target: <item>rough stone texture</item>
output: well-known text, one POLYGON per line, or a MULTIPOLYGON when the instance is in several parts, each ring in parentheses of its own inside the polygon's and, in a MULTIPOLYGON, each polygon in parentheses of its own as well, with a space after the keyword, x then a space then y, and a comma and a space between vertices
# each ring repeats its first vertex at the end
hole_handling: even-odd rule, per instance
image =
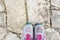
POLYGON ((17 35, 12 33, 8 33, 5 39, 6 40, 19 40, 18 36, 17 35))
POLYGON ((19 1, 15 0, 11 1, 13 0, 5 0, 7 11, 7 22, 8 24, 7 25, 9 30, 19 33, 22 31, 20 31, 25 24, 26 22, 26 18, 25 9, 24 0, 17 0, 19 1))
POLYGON ((46 35, 46 40, 60 40, 60 38, 59 33, 52 28, 48 28, 46 29, 46 33, 47 37, 46 35))
POLYGON ((7 33, 5 29, 0 27, 0 40, 4 37, 7 33))
POLYGON ((60 0, 51 0, 51 4, 60 8, 60 0))
POLYGON ((47 24, 48 23, 49 25, 50 21, 50 19, 49 21, 50 17, 49 13, 50 15, 49 10, 50 3, 49 5, 49 0, 45 1, 46 0, 28 0, 27 3, 28 9, 27 7, 28 11, 29 21, 33 23, 33 24, 38 23, 45 22, 47 24))
POLYGON ((0 12, 4 10, 3 9, 0 3, 0 12))
POLYGON ((0 12, 5 10, 4 9, 3 7, 5 6, 1 4, 3 4, 2 1, 3 0, 0 0, 0 12))
POLYGON ((0 13, 0 26, 2 27, 6 27, 6 14, 4 13, 0 13))
POLYGON ((51 8, 52 10, 56 9, 60 9, 59 7, 52 5, 51 4, 51 8))
POLYGON ((52 10, 52 26, 56 28, 60 28, 60 11, 56 10, 52 10))
MULTIPOLYGON (((24 1, 26 1, 26 0, 0 0, 0 40, 21 40, 21 37, 22 37, 22 29, 24 26, 26 22, 26 9, 25 9, 25 4, 24 4, 24 1), (6 20, 7 20, 7 27, 5 27, 6 20), (6 5, 4 6, 2 2, 4 1, 6 5), (6 15, 6 13, 3 13, 3 11, 7 11, 7 15, 6 15), (7 10, 5 10, 5 6, 6 6, 6 8, 7 10), (6 19, 6 16, 7 16, 7 19, 6 19), (5 30, 5 29, 7 29, 5 30), (1 12, 2 12, 2 13, 1 12), (3 26, 4 26, 4 27, 3 26)), ((55 1, 55 0, 52 0, 52 2, 51 2, 51 8, 52 10, 50 10, 50 0, 27 0, 27 13, 28 13, 29 22, 31 22, 32 24, 35 24, 35 23, 40 23, 40 22, 46 25, 44 26, 46 28, 45 30, 46 30, 46 40, 60 40, 59 38, 60 38, 59 32, 60 33, 60 27, 59 26, 60 26, 59 24, 60 24, 59 22, 60 22, 60 19, 59 16, 60 16, 60 11, 57 10, 60 10, 60 4, 58 4, 60 1, 58 0, 59 2, 55 1), (51 13, 51 11, 52 11, 52 15, 51 15, 52 16, 52 25, 53 25, 53 28, 50 26, 50 13, 51 13), (59 15, 57 16, 57 15, 59 15), (54 2, 53 2, 54 1, 54 2), (57 4, 56 4, 57 3, 57 4), (55 4, 56 4, 56 5, 55 4), (57 19, 57 20, 56 19, 57 19), (59 19, 59 20, 58 20, 59 19), (58 20, 58 21, 57 21, 58 20), (59 21, 59 22, 58 22, 59 21), (58 24, 58 25, 57 24, 58 24), (50 27, 51 27, 51 28, 50 27), (58 29, 59 28, 59 29, 58 29), (56 31, 55 31, 56 30, 56 31)))
POLYGON ((29 21, 32 22, 33 24, 37 23, 39 21, 39 22, 43 22, 43 19, 41 15, 38 15, 38 13, 36 12, 38 8, 37 9, 36 0, 29 0, 27 1, 27 5, 28 5, 28 16, 29 16, 29 21), (37 18, 37 19, 36 19, 37 18), (39 20, 40 20, 40 21, 39 20))
POLYGON ((54 28, 57 32, 59 32, 60 35, 60 28, 54 28))

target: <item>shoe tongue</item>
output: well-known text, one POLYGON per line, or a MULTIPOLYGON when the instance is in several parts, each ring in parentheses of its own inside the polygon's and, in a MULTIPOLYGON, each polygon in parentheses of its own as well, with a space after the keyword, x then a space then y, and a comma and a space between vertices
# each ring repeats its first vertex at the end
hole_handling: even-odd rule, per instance
POLYGON ((42 40, 42 35, 37 35, 37 40, 42 40))
POLYGON ((26 40, 31 40, 30 34, 27 34, 26 36, 26 40))

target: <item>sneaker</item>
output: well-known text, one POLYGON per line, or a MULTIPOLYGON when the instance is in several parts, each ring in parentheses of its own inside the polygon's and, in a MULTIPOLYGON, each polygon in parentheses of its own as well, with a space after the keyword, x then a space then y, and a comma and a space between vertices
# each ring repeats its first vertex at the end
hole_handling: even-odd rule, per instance
POLYGON ((45 35, 45 31, 43 25, 41 24, 36 24, 35 27, 35 39, 33 40, 44 40, 45 35))
POLYGON ((24 26, 23 31, 22 40, 33 40, 33 27, 31 23, 28 23, 24 26))

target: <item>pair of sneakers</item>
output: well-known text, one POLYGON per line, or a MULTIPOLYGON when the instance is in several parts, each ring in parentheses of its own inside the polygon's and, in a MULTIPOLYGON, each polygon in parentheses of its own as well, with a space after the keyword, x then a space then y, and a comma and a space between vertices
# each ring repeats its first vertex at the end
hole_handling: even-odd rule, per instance
POLYGON ((22 39, 23 40, 44 40, 45 34, 45 32, 42 24, 35 24, 34 28, 33 25, 30 23, 29 23, 25 25, 23 30, 22 39))

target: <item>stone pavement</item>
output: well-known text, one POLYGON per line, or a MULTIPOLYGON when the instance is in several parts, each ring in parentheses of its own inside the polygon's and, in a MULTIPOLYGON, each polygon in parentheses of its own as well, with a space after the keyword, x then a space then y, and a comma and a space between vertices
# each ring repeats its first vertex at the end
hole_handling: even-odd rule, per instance
POLYGON ((42 23, 46 26, 44 26, 46 33, 46 40, 60 40, 60 0, 26 0, 28 1, 24 0, 12 0, 14 1, 10 0, 0 0, 0 40, 21 40, 22 34, 22 30, 24 26, 27 21, 27 17, 28 19, 28 21, 32 23, 33 24, 38 23, 42 23), (28 16, 26 16, 26 13, 28 13, 28 16), (50 20, 51 17, 51 22, 50 20), (56 1, 56 2, 55 3, 55 1, 56 1), (27 5, 27 6, 26 7, 26 5, 27 5), (51 24, 53 25, 50 25, 51 24))

